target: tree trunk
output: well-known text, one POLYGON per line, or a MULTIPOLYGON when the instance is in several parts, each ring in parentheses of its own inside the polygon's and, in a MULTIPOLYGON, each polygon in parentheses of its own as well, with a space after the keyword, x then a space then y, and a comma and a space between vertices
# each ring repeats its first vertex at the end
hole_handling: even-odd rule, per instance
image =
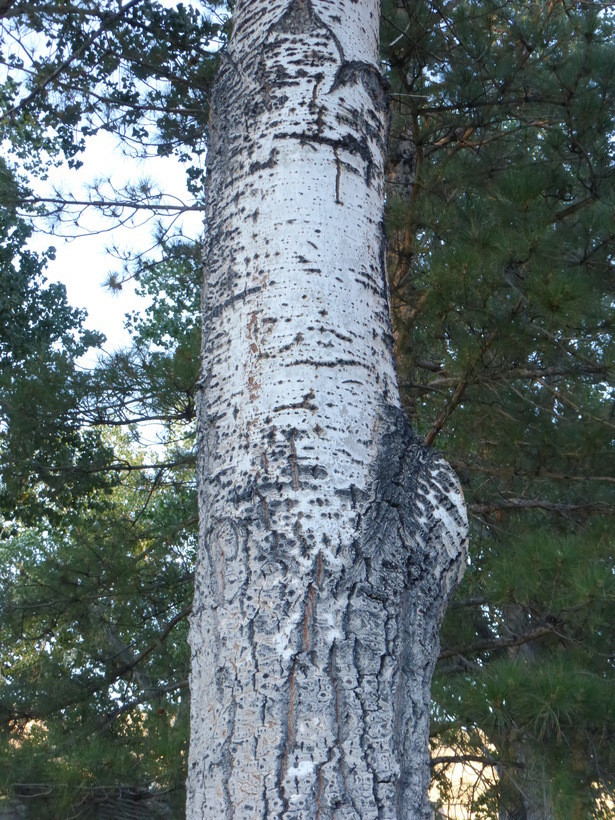
POLYGON ((422 446, 409 429, 397 391, 387 293, 383 215, 387 98, 379 68, 379 3, 372 0, 242 0, 236 5, 234 33, 215 88, 209 138, 203 386, 199 420, 201 541, 192 624, 192 716, 187 818, 428 818, 429 685, 438 651, 438 629, 448 597, 462 570, 466 529, 465 510, 458 482, 443 458, 422 446))
MULTIPOLYGON (((510 777, 509 773, 504 774, 500 783, 501 797, 498 820, 558 820, 547 792, 548 774, 544 769, 540 771, 534 771, 522 778, 518 777, 510 777)), ((575 818, 574 811, 569 816, 575 818)), ((583 813, 582 817, 590 816, 583 813)))
MULTIPOLYGON (((556 813, 550 799, 547 788, 549 783, 548 775, 535 747, 536 738, 520 733, 516 726, 512 726, 504 733, 500 744, 501 752, 504 758, 513 759, 517 765, 503 767, 499 774, 500 802, 498 820, 557 820, 556 813)), ((507 604, 502 609, 502 622, 507 634, 511 636, 527 634, 533 626, 531 619, 523 608, 514 604, 507 604)), ((509 657, 524 665, 528 675, 532 674, 532 667, 536 667, 540 662, 540 651, 537 647, 537 643, 527 642, 515 647, 510 647, 506 652, 509 657)))

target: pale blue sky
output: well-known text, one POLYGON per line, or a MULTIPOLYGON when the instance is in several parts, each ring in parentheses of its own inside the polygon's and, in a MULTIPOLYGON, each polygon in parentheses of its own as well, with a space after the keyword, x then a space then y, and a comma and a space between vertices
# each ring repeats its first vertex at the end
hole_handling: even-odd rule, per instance
MULTIPOLYGON (((31 244, 40 250, 51 245, 56 246, 56 260, 48 265, 47 276, 49 281, 61 281, 66 285, 69 304, 88 310, 88 326, 104 333, 108 340, 105 349, 110 350, 128 344, 129 338, 123 327, 125 313, 142 308, 147 304, 135 295, 132 283, 125 285, 119 293, 112 293, 103 285, 110 271, 120 271, 121 265, 109 252, 109 247, 148 249, 152 244, 151 234, 154 224, 146 222, 146 215, 141 214, 128 226, 113 227, 111 222, 102 218, 92 207, 81 221, 85 230, 71 240, 41 232, 36 234, 31 244)), ((49 180, 49 185, 70 193, 77 199, 87 199, 87 184, 104 177, 109 177, 116 188, 130 181, 144 176, 152 180, 160 189, 186 202, 192 201, 186 189, 184 167, 172 158, 154 157, 138 161, 123 156, 112 135, 101 133, 90 141, 83 156, 84 166, 77 171, 64 167, 55 169, 49 180)), ((181 216, 184 233, 197 238, 202 232, 202 215, 196 211, 181 216)), ((71 225, 67 224, 56 229, 60 233, 80 233, 71 225)), ((45 192, 37 183, 37 194, 53 195, 51 188, 45 192)))

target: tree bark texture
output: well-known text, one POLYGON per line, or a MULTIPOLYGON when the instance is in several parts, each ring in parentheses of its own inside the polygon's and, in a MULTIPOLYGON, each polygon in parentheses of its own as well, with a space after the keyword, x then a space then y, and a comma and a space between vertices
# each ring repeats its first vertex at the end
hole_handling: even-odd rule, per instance
POLYGON ((203 375, 199 424, 201 541, 192 624, 192 712, 187 818, 427 818, 429 692, 443 610, 464 565, 466 513, 456 478, 442 457, 418 443, 401 408, 395 377, 386 274, 383 217, 387 98, 379 67, 379 3, 374 0, 244 0, 236 5, 234 33, 215 88, 209 139, 203 375))

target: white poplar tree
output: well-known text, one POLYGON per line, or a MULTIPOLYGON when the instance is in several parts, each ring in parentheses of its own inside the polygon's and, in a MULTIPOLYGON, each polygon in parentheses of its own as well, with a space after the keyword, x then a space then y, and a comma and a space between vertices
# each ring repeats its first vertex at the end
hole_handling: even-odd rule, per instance
POLYGON ((425 448, 409 429, 397 389, 385 267, 386 245, 383 224, 387 97, 379 66, 379 0, 237 0, 233 34, 215 88, 209 138, 203 376, 199 425, 201 542, 192 625, 192 711, 187 818, 428 818, 430 680, 439 649, 438 630, 447 601, 463 569, 466 533, 465 507, 456 477, 441 456, 425 448))

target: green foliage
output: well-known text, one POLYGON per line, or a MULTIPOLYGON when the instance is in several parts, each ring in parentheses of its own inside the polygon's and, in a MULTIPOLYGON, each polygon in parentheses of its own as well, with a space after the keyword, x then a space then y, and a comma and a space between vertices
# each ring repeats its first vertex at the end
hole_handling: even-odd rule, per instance
POLYGON ((188 711, 186 692, 188 671, 187 618, 191 600, 196 518, 193 445, 194 390, 198 374, 198 252, 192 244, 165 247, 165 260, 142 273, 141 288, 154 296, 147 314, 130 319, 135 348, 102 360, 92 372, 78 367, 77 359, 101 338, 82 331, 83 314, 68 307, 62 285, 43 285, 44 262, 24 246, 32 229, 8 212, 2 297, 12 321, 2 336, 2 498, 5 517, 0 550, 3 579, 0 601, 0 793, 33 799, 40 816, 61 817, 118 800, 118 787, 130 789, 153 810, 156 797, 177 817, 183 809, 188 711), (140 438, 139 422, 158 422, 166 443, 163 459, 129 443, 140 438), (126 434, 104 431, 124 426, 126 434))
POLYGON ((473 810, 508 817, 529 808, 542 817, 603 817, 597 798, 614 787, 612 677, 608 640, 613 633, 613 546, 607 523, 614 510, 611 487, 615 472, 612 417, 613 391, 613 163, 615 42, 612 17, 593 4, 480 3, 385 3, 383 32, 394 106, 389 233, 399 368, 406 406, 425 439, 443 448, 462 478, 472 522, 471 563, 442 635, 443 655, 434 688, 437 720, 433 742, 499 760, 500 782, 478 800, 473 810), (403 148, 410 159, 415 184, 404 187, 403 148))
MULTIPOLYGON (((0 607, 0 644, 4 647, 0 693, 0 788, 7 794, 26 794, 30 783, 43 783, 51 787, 49 817, 66 816, 78 806, 114 797, 118 785, 128 785, 155 794, 178 789, 183 784, 187 733, 187 680, 189 661, 186 637, 186 617, 190 606, 195 543, 193 479, 175 469, 172 492, 159 492, 164 476, 135 473, 107 497, 105 503, 84 513, 62 534, 31 529, 2 541, 0 554, 5 579, 0 607)), ((137 465, 141 457, 118 442, 116 446, 137 465)))
MULTIPOLYGON (((108 463, 110 452, 96 431, 83 429, 75 415, 85 387, 85 379, 76 362, 86 351, 101 344, 103 337, 83 329, 84 314, 68 306, 64 285, 46 284, 43 271, 54 254, 53 247, 41 256, 28 249, 27 244, 33 228, 8 208, 0 209, 0 311, 4 319, 0 333, 0 510, 4 519, 13 520, 13 510, 19 506, 22 520, 31 520, 45 514, 48 520, 58 521, 65 507, 75 507, 79 499, 107 485, 109 480, 96 470, 108 463)), ((0 161, 0 177, 4 191, 16 185, 6 163, 0 161)))
MULTIPOLYGON (((143 385, 148 394, 145 404, 150 415, 167 420, 168 424, 174 421, 193 422, 195 414, 195 394, 200 371, 200 303, 202 268, 200 243, 179 241, 171 244, 161 241, 160 248, 162 256, 160 262, 144 266, 139 270, 137 292, 151 302, 143 314, 134 313, 127 318, 126 325, 133 337, 133 349, 124 361, 128 378, 131 371, 143 381, 143 385)), ((119 374, 114 369, 106 370, 114 384, 119 374)), ((120 359, 115 359, 119 369, 122 365, 120 359)))
POLYGON ((140 434, 138 423, 143 422, 156 422, 165 427, 167 443, 177 435, 187 437, 183 444, 178 443, 174 449, 191 451, 193 444, 193 423, 195 415, 195 400, 200 364, 200 253, 197 243, 161 244, 162 260, 142 266, 139 272, 139 293, 149 298, 150 304, 143 314, 133 314, 127 318, 126 325, 133 337, 132 347, 103 358, 90 379, 91 389, 85 411, 90 423, 129 426, 138 441, 140 434))
POLYGON ((51 144, 74 162, 84 144, 83 138, 100 129, 120 133, 140 151, 142 143, 151 137, 153 149, 163 154, 190 146, 192 152, 203 139, 207 117, 207 93, 216 69, 215 44, 223 35, 224 4, 203 4, 198 8, 181 4, 170 6, 158 2, 117 4, 105 1, 79 4, 51 3, 36 0, 16 7, 4 24, 9 33, 2 56, 11 78, 4 85, 4 96, 12 117, 11 126, 4 131, 9 140, 36 121, 39 131, 25 131, 26 141, 39 147, 40 134, 47 130, 51 144), (36 49, 29 48, 34 36, 36 49))

